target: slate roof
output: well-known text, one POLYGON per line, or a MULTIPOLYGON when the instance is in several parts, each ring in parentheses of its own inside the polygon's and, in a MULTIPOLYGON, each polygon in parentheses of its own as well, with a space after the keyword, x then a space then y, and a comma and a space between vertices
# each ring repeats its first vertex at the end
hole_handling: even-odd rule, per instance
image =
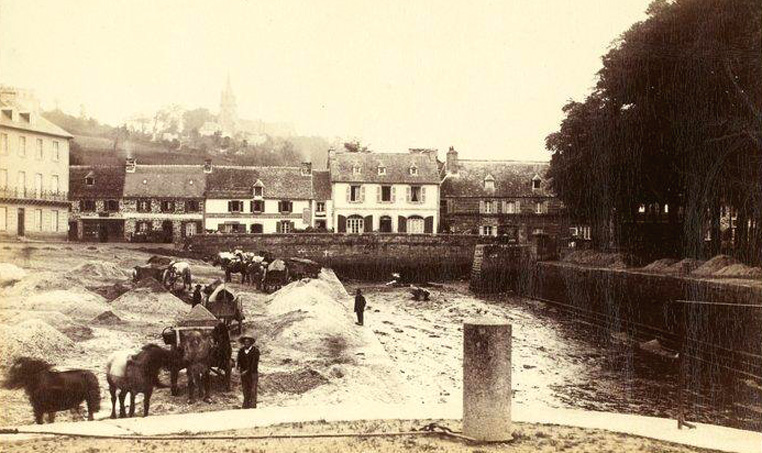
POLYGON ((90 198, 121 198, 123 194, 125 178, 124 166, 121 165, 117 166, 69 166, 69 199, 90 198), (85 179, 88 175, 94 177, 94 184, 91 186, 86 185, 85 179))
POLYGON ((9 108, 13 109, 13 114, 14 120, 9 119, 4 115, 0 113, 0 126, 49 135, 66 138, 73 138, 73 135, 43 117, 37 113, 32 112, 32 121, 29 123, 14 119, 20 118, 19 113, 26 111, 17 108, 7 103, 0 103, 0 106, 5 109, 9 108))
POLYGON ((124 197, 167 198, 203 198, 205 194, 207 174, 204 174, 202 165, 143 165, 137 164, 135 173, 125 173, 124 197))
POLYGON ((424 153, 360 153, 340 152, 331 155, 329 164, 332 182, 396 183, 417 184, 439 184, 438 167, 435 153, 430 154, 424 153), (418 170, 418 175, 411 175, 409 169, 414 163, 418 170), (386 168, 386 174, 379 175, 378 170, 379 165, 386 168), (361 167, 361 174, 355 174, 353 170, 355 166, 361 167))
POLYGON ((440 192, 442 197, 515 197, 554 196, 549 188, 549 181, 545 176, 550 164, 546 162, 461 160, 459 161, 458 174, 447 174, 442 181, 440 192), (495 180, 495 190, 486 190, 484 180, 490 174, 495 180), (532 180, 536 175, 541 178, 540 189, 532 190, 532 180))
POLYGON ((231 198, 251 198, 253 194, 253 187, 258 179, 264 184, 264 198, 291 199, 312 199, 313 185, 311 175, 302 176, 300 167, 246 167, 214 166, 211 174, 207 174, 207 197, 220 199, 231 198))
POLYGON ((313 195, 315 200, 323 201, 331 199, 331 187, 330 172, 326 170, 319 171, 313 171, 313 175, 312 179, 313 185, 313 195))

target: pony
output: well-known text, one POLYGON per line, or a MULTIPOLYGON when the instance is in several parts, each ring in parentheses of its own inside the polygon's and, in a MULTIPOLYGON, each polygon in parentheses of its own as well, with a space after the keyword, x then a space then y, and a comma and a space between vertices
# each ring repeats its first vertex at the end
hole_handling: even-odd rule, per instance
POLYGON ((183 285, 183 290, 185 290, 187 285, 188 290, 192 289, 192 277, 189 263, 185 262, 178 262, 172 261, 169 266, 164 272, 162 277, 162 281, 173 289, 178 278, 182 277, 183 285))
POLYGON ((212 366, 218 369, 217 374, 220 374, 219 370, 224 370, 226 390, 230 390, 230 384, 232 347, 228 330, 224 323, 219 322, 212 331, 211 337, 198 331, 191 330, 184 333, 182 345, 175 344, 174 336, 168 341, 176 347, 176 356, 171 369, 171 384, 173 397, 178 394, 177 384, 179 373, 182 369, 186 369, 188 380, 188 391, 189 403, 195 403, 195 389, 198 388, 200 397, 206 402, 210 402, 210 374, 212 366))
POLYGON ((93 421, 94 415, 100 408, 100 388, 96 376, 90 371, 78 369, 57 371, 53 369, 53 365, 44 361, 27 357, 17 357, 7 373, 7 378, 3 384, 6 389, 24 389, 32 406, 36 424, 42 424, 44 413, 48 415, 47 419, 50 424, 55 420, 55 412, 65 410, 79 410, 81 402, 86 401, 88 409, 88 420, 93 421))
POLYGON ((242 284, 246 281, 247 277, 247 263, 239 258, 235 258, 224 265, 225 275, 225 281, 229 283, 232 279, 232 274, 237 273, 241 273, 241 282, 242 284))
POLYGON ((133 350, 116 351, 109 357, 106 368, 107 379, 112 405, 111 419, 116 418, 116 407, 117 390, 119 390, 120 418, 125 417, 125 409, 124 402, 126 395, 130 393, 130 408, 129 417, 133 417, 135 413, 135 394, 144 393, 143 408, 143 417, 147 416, 149 412, 150 400, 155 386, 166 387, 158 380, 158 374, 161 368, 170 368, 172 360, 172 355, 170 351, 166 350, 155 344, 147 344, 138 353, 133 355, 133 350))

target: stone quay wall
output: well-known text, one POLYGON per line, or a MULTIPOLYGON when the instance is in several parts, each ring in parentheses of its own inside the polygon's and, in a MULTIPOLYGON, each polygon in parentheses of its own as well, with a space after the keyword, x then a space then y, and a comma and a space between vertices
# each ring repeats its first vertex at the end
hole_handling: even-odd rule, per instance
POLYGON ((282 258, 296 257, 310 259, 332 268, 342 277, 379 281, 389 281, 393 272, 401 273, 404 279, 413 282, 451 280, 468 276, 471 269, 476 244, 494 241, 494 239, 471 235, 420 235, 375 233, 358 235, 344 234, 319 234, 302 233, 298 234, 209 234, 197 235, 191 238, 191 246, 194 253, 203 257, 209 257, 220 251, 230 251, 237 249, 254 252, 265 251, 282 258))

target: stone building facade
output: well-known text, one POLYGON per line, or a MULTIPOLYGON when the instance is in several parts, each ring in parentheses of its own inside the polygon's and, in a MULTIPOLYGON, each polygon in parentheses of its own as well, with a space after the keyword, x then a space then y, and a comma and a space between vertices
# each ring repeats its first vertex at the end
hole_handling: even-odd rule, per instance
POLYGON ((69 203, 67 193, 69 189, 68 175, 70 134, 41 116, 35 99, 22 90, 0 86, 0 238, 7 239, 28 238, 62 240, 67 237, 69 203))
POLYGON ((564 206, 550 190, 546 174, 549 164, 544 162, 482 160, 462 160, 458 158, 458 152, 452 148, 448 152, 446 161, 442 167, 441 200, 442 224, 441 231, 453 234, 477 234, 485 236, 503 236, 506 240, 521 243, 529 242, 533 235, 545 235, 558 239, 569 235, 564 206))
POLYGON ((124 190, 122 209, 124 220, 124 235, 126 239, 135 242, 180 242, 189 236, 203 232, 206 184, 207 176, 211 169, 211 164, 199 165, 141 165, 134 159, 128 159, 125 167, 124 190))
POLYGON ((78 240, 104 242, 125 241, 125 227, 123 194, 125 175, 124 166, 117 166, 69 166, 69 172, 70 190, 69 197, 71 204, 69 223, 69 239, 78 240))
POLYGON ((413 149, 408 153, 330 152, 328 161, 332 190, 334 224, 338 233, 360 234, 370 232, 401 233, 413 234, 436 233, 439 222, 439 178, 436 151, 413 149))

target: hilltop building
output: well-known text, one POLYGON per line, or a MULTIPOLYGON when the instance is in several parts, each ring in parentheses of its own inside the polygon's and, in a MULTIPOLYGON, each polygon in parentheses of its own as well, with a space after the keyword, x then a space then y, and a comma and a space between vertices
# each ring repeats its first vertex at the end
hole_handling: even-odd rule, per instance
POLYGON ((13 238, 66 239, 69 205, 67 194, 69 187, 69 141, 72 135, 41 116, 37 99, 28 91, 5 86, 0 88, 0 237, 13 238))
POLYGON ((226 85, 221 95, 220 111, 219 116, 219 123, 222 136, 234 137, 238 131, 238 123, 236 99, 234 95, 229 75, 228 77, 226 85))
POLYGON ((333 220, 336 232, 355 234, 371 232, 404 233, 412 234, 423 233, 434 233, 438 230, 439 218, 439 180, 436 150, 411 149, 408 153, 329 152, 328 162, 333 202, 333 220))

